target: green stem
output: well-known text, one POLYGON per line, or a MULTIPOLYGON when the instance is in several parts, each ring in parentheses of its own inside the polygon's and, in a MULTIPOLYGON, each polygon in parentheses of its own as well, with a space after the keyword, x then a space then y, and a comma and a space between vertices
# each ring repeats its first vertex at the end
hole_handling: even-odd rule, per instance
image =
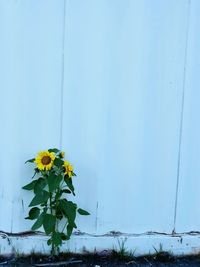
POLYGON ((51 214, 53 214, 52 205, 52 193, 50 193, 50 210, 51 214))
MULTIPOLYGON (((55 247, 52 236, 55 230, 54 230, 52 234, 51 235, 52 244, 51 253, 53 257, 55 254, 55 247)), ((50 193, 50 209, 51 215, 53 215, 52 202, 52 193, 50 193)))
POLYGON ((68 222, 66 222, 62 230, 62 234, 64 230, 67 225, 68 222))
MULTIPOLYGON (((60 188, 59 188, 56 193, 56 197, 55 195, 56 199, 55 212, 55 214, 57 214, 58 206, 59 202, 58 204, 58 197, 60 192, 60 188)), ((58 231, 58 220, 56 217, 56 231, 58 231)))

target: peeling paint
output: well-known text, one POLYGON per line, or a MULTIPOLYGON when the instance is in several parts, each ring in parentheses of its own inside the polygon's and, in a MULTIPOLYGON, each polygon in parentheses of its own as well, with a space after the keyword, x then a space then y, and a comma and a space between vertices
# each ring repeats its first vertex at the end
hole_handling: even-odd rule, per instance
MULTIPOLYGON (((184 236, 194 236, 198 238, 200 238, 200 232, 192 232, 178 233, 174 235, 160 232, 148 232, 136 234, 137 233, 124 233, 117 231, 111 231, 107 233, 99 235, 97 234, 92 234, 80 231, 80 230, 73 232, 74 237, 75 236, 81 236, 100 237, 135 237, 150 236, 154 237, 159 236, 164 236, 173 238, 180 238, 176 241, 182 243, 183 241, 184 236)), ((17 237, 15 238, 21 237, 40 236, 46 236, 43 232, 39 231, 25 231, 13 233, 14 232, 9 232, 1 231, 0 229, 0 237, 4 238, 13 237, 17 237)))

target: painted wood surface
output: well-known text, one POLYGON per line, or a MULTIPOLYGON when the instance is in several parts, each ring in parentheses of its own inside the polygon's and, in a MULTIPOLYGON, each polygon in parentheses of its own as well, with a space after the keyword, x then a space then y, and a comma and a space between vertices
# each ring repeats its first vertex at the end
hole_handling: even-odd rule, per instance
POLYGON ((178 232, 199 230, 198 184, 199 128, 197 116, 199 105, 198 79, 199 63, 199 37, 198 33, 200 4, 197 0, 158 1, 134 0, 61 0, 39 1, 39 0, 0 1, 0 63, 1 103, 0 107, 2 128, 0 133, 2 150, 0 174, 1 178, 0 195, 0 209, 3 216, 0 220, 0 230, 17 232, 30 229, 31 223, 24 220, 30 195, 20 189, 31 178, 31 168, 24 165, 24 161, 40 150, 60 145, 74 166, 78 175, 74 180, 79 205, 91 212, 91 217, 78 219, 79 230, 91 234, 104 234, 110 231, 119 231, 125 233, 141 233, 149 231, 163 232, 170 234, 174 229, 178 232))
POLYGON ((79 201, 91 211, 92 215, 89 220, 81 219, 82 231, 102 234, 111 231, 131 232, 138 233, 149 231, 172 232, 173 227, 176 187, 180 118, 182 98, 182 85, 186 29, 188 1, 161 1, 100 1, 69 1, 67 11, 65 53, 65 71, 63 137, 63 146, 69 153, 70 158, 78 169, 79 176, 76 182, 78 189, 79 201))
POLYGON ((181 147, 180 170, 180 179, 178 191, 177 220, 176 218, 176 231, 179 232, 200 231, 200 207, 199 203, 200 187, 200 145, 200 124, 198 120, 198 115, 200 111, 200 88, 199 90, 200 82, 199 78, 200 66, 200 58, 199 49, 200 41, 199 37, 200 17, 199 19, 200 3, 198 0, 192 0, 190 8, 190 22, 188 32, 188 43, 186 67, 185 92, 185 96, 183 118, 182 145, 181 147))
POLYGON ((6 216, 1 216, 0 225, 1 230, 18 232, 19 231, 30 228, 30 223, 23 219, 27 214, 27 206, 30 199, 29 194, 21 190, 21 186, 30 180, 32 171, 30 167, 23 165, 27 158, 31 158, 38 150, 43 150, 50 146, 58 146, 60 135, 60 114, 61 92, 61 48, 62 32, 63 6, 55 1, 46 1, 1 1, 0 6, 0 31, 1 41, 0 45, 1 61, 0 65, 1 97, 1 104, 0 108, 1 116, 1 145, 2 149, 0 174, 1 178, 1 192, 0 211, 6 216))

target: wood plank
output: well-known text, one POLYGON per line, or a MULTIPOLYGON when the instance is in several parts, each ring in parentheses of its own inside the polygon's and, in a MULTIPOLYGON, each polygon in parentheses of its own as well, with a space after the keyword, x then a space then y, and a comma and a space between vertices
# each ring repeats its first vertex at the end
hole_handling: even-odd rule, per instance
POLYGON ((190 20, 189 31, 188 46, 186 68, 185 100, 184 109, 181 153, 180 168, 180 176, 177 211, 176 232, 200 231, 200 216, 199 218, 200 210, 199 200, 200 190, 200 181, 199 177, 200 173, 199 163, 200 155, 200 124, 198 120, 198 115, 200 111, 200 92, 199 88, 200 84, 199 78, 200 66, 200 54, 199 50, 200 42, 199 35, 200 19, 199 15, 200 9, 200 2, 197 0, 191 0, 190 20))
POLYGON ((82 207, 88 209, 92 215, 88 218, 79 218, 80 231, 103 234, 111 230, 132 233, 139 233, 148 231, 173 232, 174 208, 176 189, 179 135, 185 41, 188 1, 146 1, 131 1, 113 0, 109 1, 75 0, 68 2, 66 28, 65 61, 64 117, 63 146, 70 160, 74 163, 78 176, 75 180, 77 191, 78 201, 82 207))
POLYGON ((1 119, 1 163, 0 174, 1 178, 0 209, 5 216, 1 216, 0 225, 1 230, 18 232, 16 231, 29 230, 32 223, 24 220, 24 218, 27 214, 28 203, 31 197, 30 194, 21 189, 21 186, 29 182, 33 172, 32 168, 24 165, 25 160, 33 157, 38 150, 48 149, 50 147, 59 146, 60 128, 61 79, 61 72, 63 1, 46 0, 42 1, 34 0, 28 1, 24 0, 20 1, 13 1, 2 1, 0 4, 0 34, 1 38, 0 47, 0 54, 1 60, 0 69, 1 107, 0 105, 1 119))

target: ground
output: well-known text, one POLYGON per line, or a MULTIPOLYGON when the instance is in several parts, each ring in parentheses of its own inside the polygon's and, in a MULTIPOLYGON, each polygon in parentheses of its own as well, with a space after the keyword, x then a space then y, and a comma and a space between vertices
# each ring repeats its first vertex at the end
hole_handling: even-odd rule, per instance
POLYGON ((45 267, 56 266, 89 267, 89 266, 94 267, 133 267, 133 266, 137 267, 141 266, 142 267, 161 267, 165 266, 174 267, 188 267, 186 266, 195 267, 200 267, 200 256, 181 257, 177 258, 170 255, 164 252, 149 256, 140 257, 138 258, 130 256, 120 254, 115 252, 115 253, 105 255, 91 254, 78 255, 70 254, 61 254, 58 256, 52 258, 51 256, 35 255, 26 256, 20 255, 13 255, 7 258, 2 256, 0 259, 0 266, 14 267, 27 267, 36 266, 40 267, 45 266, 45 267))

